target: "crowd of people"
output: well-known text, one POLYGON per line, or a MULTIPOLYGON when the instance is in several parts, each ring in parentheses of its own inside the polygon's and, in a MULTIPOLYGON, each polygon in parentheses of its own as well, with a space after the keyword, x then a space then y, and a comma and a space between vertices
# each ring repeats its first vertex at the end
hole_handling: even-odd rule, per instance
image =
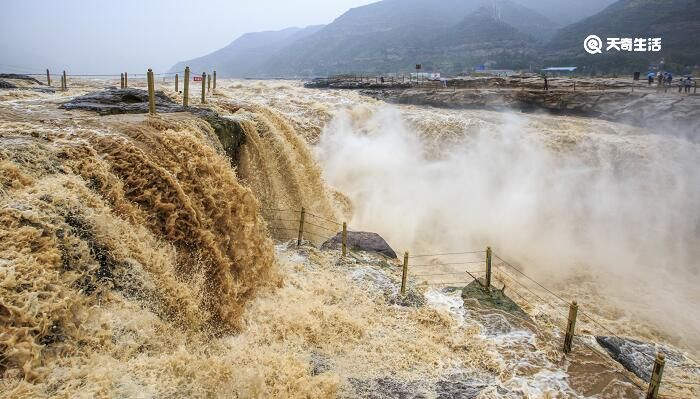
MULTIPOLYGON (((655 72, 651 71, 647 73, 648 85, 651 86, 654 82, 656 80, 658 88, 669 87, 673 87, 673 77, 672 73, 668 72, 655 72)), ((690 93, 692 88, 696 85, 691 75, 684 76, 686 77, 681 76, 677 81, 678 87, 678 92, 681 93, 681 92, 690 93)))

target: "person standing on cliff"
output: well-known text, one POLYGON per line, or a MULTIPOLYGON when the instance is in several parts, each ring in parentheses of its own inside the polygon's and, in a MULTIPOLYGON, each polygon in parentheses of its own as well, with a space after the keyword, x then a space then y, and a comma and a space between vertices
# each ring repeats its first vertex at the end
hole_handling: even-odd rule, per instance
POLYGON ((690 76, 688 76, 685 82, 685 93, 690 94, 692 85, 693 84, 692 79, 690 76))
POLYGON ((548 83, 548 79, 546 74, 543 74, 544 84, 544 90, 547 91, 549 90, 548 83))

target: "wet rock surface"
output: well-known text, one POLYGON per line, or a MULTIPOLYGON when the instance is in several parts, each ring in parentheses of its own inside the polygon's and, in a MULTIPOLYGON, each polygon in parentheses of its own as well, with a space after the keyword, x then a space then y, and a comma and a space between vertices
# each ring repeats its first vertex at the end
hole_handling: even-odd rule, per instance
POLYGON ((17 74, 0 74, 0 89, 21 90, 27 90, 51 93, 55 92, 55 90, 36 79, 30 76, 17 74))
MULTIPOLYGON (((389 258, 396 259, 397 257, 396 253, 389 245, 379 234, 370 232, 363 232, 347 231, 347 246, 349 250, 358 251, 362 251, 380 254, 389 258)), ((336 235, 322 244, 321 249, 339 249, 342 245, 342 233, 337 233, 336 235)))
MULTIPOLYGON (((96 112, 102 115, 129 114, 148 113, 148 92, 142 89, 130 88, 121 89, 113 88, 109 88, 102 91, 92 92, 75 98, 61 105, 60 108, 68 110, 72 110, 76 109, 96 112)), ((156 112, 183 112, 188 110, 174 102, 161 91, 155 91, 156 112)))
POLYGON ((337 81, 321 79, 317 79, 313 81, 305 83, 303 87, 310 88, 344 89, 355 90, 391 89, 407 89, 411 87, 411 84, 399 81, 393 81, 386 80, 383 83, 375 80, 355 81, 347 81, 339 80, 337 81))
MULTIPOLYGON (((455 374, 442 379, 435 384, 435 397, 438 399, 470 399, 477 398, 482 391, 487 388, 495 385, 495 380, 489 376, 471 376, 463 374, 455 374)), ((499 395, 503 395, 508 392, 504 389, 497 386, 497 391, 499 395)))
POLYGON ((6 80, 4 79, 25 80, 31 82, 37 85, 42 85, 44 84, 35 78, 27 75, 17 74, 0 74, 0 79, 6 80))
POLYGON ((504 291, 500 290, 495 287, 491 287, 488 291, 477 281, 473 281, 462 289, 462 296, 465 301, 470 299, 478 301, 480 306, 499 310, 508 313, 525 320, 531 321, 529 315, 524 311, 512 300, 506 295, 504 291))
POLYGON ((14 89, 18 88, 18 87, 10 82, 4 80, 0 80, 0 89, 14 89))
POLYGON ((333 370, 333 364, 331 360, 327 357, 321 354, 314 352, 311 356, 310 362, 311 370, 311 375, 319 375, 326 372, 333 370))
POLYGON ((662 346, 658 346, 654 344, 633 339, 610 336, 596 336, 595 339, 610 355, 615 360, 621 364, 628 370, 636 375, 642 380, 647 381, 650 379, 655 359, 659 351, 665 354, 667 367, 672 366, 678 366, 682 364, 686 361, 685 356, 681 353, 675 350, 662 346))
POLYGON ((401 295, 399 291, 391 293, 387 295, 387 301, 389 304, 407 307, 420 307, 425 305, 425 299, 422 293, 419 292, 412 287, 407 287, 405 295, 401 295))
POLYGON ((549 78, 549 90, 545 91, 541 77, 525 76, 504 77, 461 78, 449 79, 447 88, 442 88, 439 82, 409 83, 393 84, 389 82, 377 84, 374 80, 330 79, 314 81, 304 85, 311 88, 344 89, 354 89, 365 95, 385 101, 402 104, 433 106, 443 108, 461 109, 514 110, 524 112, 546 111, 553 114, 591 117, 645 127, 670 127, 679 133, 700 132, 700 95, 679 94, 677 86, 662 88, 648 87, 642 83, 619 79, 569 78, 549 78))
POLYGON ((422 385, 417 382, 403 381, 388 377, 369 379, 370 380, 350 378, 348 381, 354 392, 353 397, 369 399, 426 399, 430 397, 428 391, 422 385))
MULTIPOLYGON (((95 112, 101 115, 134 114, 148 113, 148 92, 142 89, 132 88, 119 89, 115 88, 109 88, 102 91, 92 92, 75 98, 61 105, 61 109, 72 110, 77 109, 95 112)), ((220 115, 216 112, 206 108, 184 107, 176 103, 161 91, 155 91, 156 113, 189 112, 207 121, 213 128, 224 150, 233 161, 237 162, 240 148, 245 141, 245 132, 237 120, 220 115)))
POLYGON ((389 377, 370 379, 360 379, 350 378, 349 382, 354 393, 354 397, 383 399, 387 398, 400 399, 425 399, 429 398, 444 399, 475 399, 485 389, 493 386, 499 395, 506 395, 508 391, 496 385, 494 377, 478 375, 469 375, 462 373, 457 373, 443 377, 436 382, 428 380, 405 381, 389 377))

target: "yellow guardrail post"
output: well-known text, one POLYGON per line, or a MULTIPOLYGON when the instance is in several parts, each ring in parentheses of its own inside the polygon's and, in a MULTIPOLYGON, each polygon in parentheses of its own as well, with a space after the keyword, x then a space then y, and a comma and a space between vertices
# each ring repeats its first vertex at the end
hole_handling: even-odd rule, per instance
POLYGON ((305 214, 305 208, 301 207, 300 218, 300 222, 299 226, 298 235, 297 246, 301 246, 302 241, 303 237, 303 233, 305 214))
POLYGON ((563 350, 566 354, 570 353, 572 349, 572 346, 575 329, 576 319, 577 318, 578 306, 576 301, 573 301, 570 305, 569 313, 563 350))
POLYGON ((149 115, 155 115, 155 105, 154 82, 154 75, 152 69, 149 68, 147 74, 147 85, 148 89, 149 107, 149 115))
POLYGON ((347 223, 343 221, 342 240, 342 255, 344 258, 347 254, 347 223))
POLYGON ((491 278, 492 256, 492 251, 490 245, 486 250, 486 257, 485 262, 486 260, 485 273, 485 287, 488 291, 489 290, 491 285, 491 278))
POLYGON ((663 353, 659 352, 656 357, 649 384, 648 390, 645 399, 658 399, 658 393, 665 364, 665 356, 663 353))
POLYGON ((202 74, 202 79, 201 98, 201 103, 204 104, 206 103, 206 95, 205 91, 206 87, 206 74, 204 71, 202 74))
POLYGON ((404 258, 402 276, 401 291, 400 291, 402 296, 404 296, 405 295, 406 285, 408 266, 409 253, 405 251, 404 258))
POLYGON ((183 106, 186 107, 188 106, 189 94, 189 87, 190 73, 190 69, 188 65, 185 69, 184 76, 184 82, 183 80, 184 85, 183 102, 183 106))

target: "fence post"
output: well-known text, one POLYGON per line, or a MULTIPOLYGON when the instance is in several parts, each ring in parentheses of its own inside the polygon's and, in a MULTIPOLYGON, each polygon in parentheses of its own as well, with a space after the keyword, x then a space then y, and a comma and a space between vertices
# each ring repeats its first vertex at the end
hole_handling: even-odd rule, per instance
POLYGON ((183 106, 186 107, 188 106, 189 93, 189 89, 190 69, 188 65, 185 69, 184 76, 184 85, 183 102, 183 106))
POLYGON ((486 260, 485 281, 485 287, 488 291, 490 289, 491 281, 491 277, 492 255, 492 251, 490 246, 488 246, 486 252, 486 260))
POLYGON ((149 99, 149 115, 155 115, 155 105, 154 82, 154 75, 152 69, 149 68, 147 74, 148 97, 149 99))
POLYGON ((657 399, 662 376, 665 363, 665 356, 663 353, 659 352, 656 357, 646 396, 646 399, 657 399))
POLYGON ((563 351, 567 354, 571 352, 574 334, 578 308, 577 302, 573 301, 570 305, 568 320, 565 338, 563 351))
POLYGON ((207 78, 207 92, 211 93, 211 75, 208 75, 207 78))
POLYGON ((124 89, 124 73, 121 73, 120 76, 120 89, 124 89))
POLYGON ((342 255, 344 258, 347 254, 347 223, 343 221, 342 240, 342 255))
POLYGON ((694 94, 697 94, 697 81, 695 81, 694 84, 694 94))
POLYGON ((406 283, 407 277, 408 265, 409 253, 405 252, 404 256, 403 269, 402 276, 401 291, 400 291, 402 296, 406 295, 405 294, 406 283))
POLYGON ((50 86, 51 86, 51 82, 49 69, 47 67, 46 71, 47 81, 47 85, 50 86))
POLYGON ((63 72, 63 89, 66 90, 67 90, 67 76, 65 70, 63 72))
POLYGON ((178 93, 179 74, 176 73, 175 76, 175 92, 178 93))
POLYGON ((124 72, 124 88, 127 88, 128 86, 128 73, 126 72, 124 72))
POLYGON ((576 92, 576 81, 574 81, 573 84, 573 92, 576 92))
POLYGON ((302 207, 301 210, 300 217, 300 221, 298 235, 297 246, 301 246, 303 235, 303 231, 305 215, 305 208, 302 207))
POLYGON ((216 71, 213 71, 213 84, 212 89, 215 90, 216 88, 216 71))
POLYGON ((205 104, 206 100, 206 95, 205 91, 206 87, 206 74, 204 71, 202 74, 202 84, 201 103, 204 104, 205 104))

